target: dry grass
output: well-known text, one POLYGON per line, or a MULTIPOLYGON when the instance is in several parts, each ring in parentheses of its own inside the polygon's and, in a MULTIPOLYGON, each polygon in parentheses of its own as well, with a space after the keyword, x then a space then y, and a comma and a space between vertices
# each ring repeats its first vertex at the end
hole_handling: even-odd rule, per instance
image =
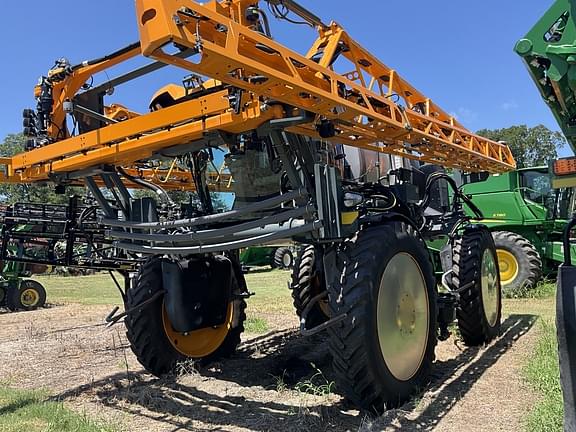
MULTIPOLYGON (((0 365, 0 380, 9 380, 19 387, 30 388, 41 385, 76 408, 115 419, 120 417, 128 430, 143 430, 154 432, 181 430, 209 431, 290 430, 306 431, 409 430, 416 426, 423 430, 483 430, 479 425, 488 425, 494 430, 506 423, 507 430, 520 430, 518 424, 530 398, 530 391, 524 388, 516 371, 532 348, 529 328, 510 320, 504 338, 482 349, 468 349, 454 344, 454 338, 439 345, 432 384, 411 403, 381 418, 372 418, 349 407, 331 384, 334 380, 326 343, 323 337, 300 338, 294 328, 297 324, 287 283, 290 275, 286 271, 247 274, 249 289, 257 294, 248 300, 248 318, 250 323, 266 324, 267 330, 247 332, 237 354, 231 358, 207 367, 190 362, 181 363, 178 374, 160 380, 144 372, 127 346, 121 325, 109 331, 99 325, 112 305, 120 300, 108 275, 68 278, 41 278, 48 288, 48 301, 70 305, 24 313, 0 315, 0 355, 13 360, 11 364, 0 365), (41 377, 30 372, 31 363, 34 370, 43 370, 41 377), (495 412, 502 423, 494 424, 495 412)), ((549 314, 554 301, 548 299, 515 299, 505 301, 505 314, 549 314)))

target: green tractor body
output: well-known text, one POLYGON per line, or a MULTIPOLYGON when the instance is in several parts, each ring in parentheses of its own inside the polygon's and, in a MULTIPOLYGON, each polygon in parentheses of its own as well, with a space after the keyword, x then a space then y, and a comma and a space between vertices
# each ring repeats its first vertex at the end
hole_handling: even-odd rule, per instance
POLYGON ((243 266, 248 267, 253 267, 266 266, 271 265, 274 255, 276 248, 272 247, 250 247, 243 250, 240 255, 240 261, 243 266))
POLYGON ((293 248, 284 246, 277 247, 275 246, 254 246, 243 249, 240 254, 240 263, 245 270, 248 270, 253 267, 270 266, 274 268, 284 269, 287 270, 292 268, 294 264, 294 253, 293 248))
MULTIPOLYGON (((519 254, 527 254, 525 264, 532 259, 534 265, 532 280, 528 281, 531 286, 542 276, 551 276, 555 274, 559 265, 563 260, 562 232, 567 220, 571 217, 574 207, 574 187, 554 188, 554 177, 550 172, 549 167, 544 166, 516 170, 508 173, 490 175, 486 181, 467 184, 463 187, 464 191, 480 209, 484 215, 484 219, 480 221, 491 229, 496 240, 501 274, 504 286, 509 282, 515 288, 526 283, 526 279, 519 284, 513 284, 512 279, 522 276, 522 258, 519 254), (503 246, 498 248, 499 239, 503 246), (535 251, 538 256, 533 256, 535 251)), ((571 245, 572 249, 576 252, 576 245, 571 245)))

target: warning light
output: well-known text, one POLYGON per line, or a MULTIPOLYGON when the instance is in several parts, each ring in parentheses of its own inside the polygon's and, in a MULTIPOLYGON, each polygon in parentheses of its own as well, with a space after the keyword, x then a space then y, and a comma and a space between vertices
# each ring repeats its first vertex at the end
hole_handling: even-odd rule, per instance
POLYGON ((553 166, 553 173, 557 176, 572 175, 576 174, 576 157, 571 157, 569 158, 565 158, 554 161, 553 166))

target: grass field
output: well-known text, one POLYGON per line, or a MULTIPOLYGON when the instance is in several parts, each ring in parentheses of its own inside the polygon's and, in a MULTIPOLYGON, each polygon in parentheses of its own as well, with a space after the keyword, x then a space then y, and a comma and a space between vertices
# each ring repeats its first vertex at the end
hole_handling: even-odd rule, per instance
MULTIPOLYGON (((48 276, 40 276, 35 278, 45 286, 48 294, 47 298, 49 303, 76 303, 90 305, 109 305, 116 304, 121 305, 122 300, 116 287, 109 274, 105 273, 95 274, 96 275, 72 277, 48 276)), ((249 309, 256 315, 260 313, 293 313, 291 296, 287 285, 291 275, 288 271, 275 270, 249 273, 245 275, 249 290, 256 294, 248 300, 249 309)), ((117 279, 122 285, 123 279, 117 274, 117 279)))
POLYGON ((5 432, 110 432, 117 430, 102 423, 98 423, 85 416, 75 413, 64 407, 62 403, 50 401, 47 393, 39 391, 23 391, 0 386, 0 431, 5 432))
MULTIPOLYGON (((0 383, 0 432, 112 432, 116 430, 111 426, 99 423, 65 408, 61 403, 49 401, 47 393, 40 391, 25 391, 11 388, 11 383, 0 383)), ((293 313, 290 293, 287 287, 290 272, 280 271, 250 273, 246 275, 249 290, 256 294, 248 300, 247 320, 245 326, 247 333, 264 333, 268 331, 268 324, 262 315, 268 313, 293 313)), ((35 278, 46 287, 48 303, 55 304, 68 304, 75 303, 87 305, 121 305, 121 297, 109 274, 103 273, 87 276, 70 277, 52 276, 39 276, 35 278)), ((122 283, 121 276, 116 277, 122 283)))
POLYGON ((526 381, 539 395, 539 399, 531 412, 527 413, 525 420, 527 430, 533 432, 562 432, 563 413, 562 396, 560 385, 555 322, 555 285, 551 283, 541 284, 529 295, 533 298, 504 300, 505 313, 512 313, 523 314, 528 313, 541 316, 537 325, 540 335, 532 356, 528 359, 524 369, 524 377, 526 381))
POLYGON ((559 369, 557 351, 556 330, 553 321, 543 317, 541 324, 542 332, 534 353, 525 368, 525 375, 527 380, 538 392, 542 397, 526 419, 527 430, 537 432, 559 432, 563 430, 563 403, 559 377, 559 369))
MULTIPOLYGON (((539 393, 539 400, 532 412, 526 414, 526 429, 530 431, 560 431, 562 423, 562 404, 558 373, 554 320, 555 305, 554 300, 555 288, 553 284, 542 284, 526 298, 504 300, 504 314, 524 314, 539 315, 541 319, 537 326, 540 338, 524 369, 525 380, 539 393)), ((289 278, 289 272, 276 270, 250 273, 246 275, 249 290, 256 294, 248 300, 246 330, 251 333, 266 333, 269 327, 265 318, 266 314, 293 314, 292 300, 287 285, 289 278)), ((43 276, 37 279, 46 286, 48 293, 48 301, 52 303, 78 303, 90 305, 99 304, 121 304, 120 296, 108 273, 79 277, 65 277, 43 276)), ((25 394, 8 394, 2 397, 2 406, 6 406, 4 400, 11 404, 10 400, 29 397, 25 394)), ((33 394, 32 398, 37 401, 33 406, 39 405, 38 412, 42 412, 41 396, 33 394)), ((92 425, 89 421, 83 429, 60 429, 64 431, 70 430, 89 431, 102 429, 89 429, 92 425)), ((32 416, 26 411, 21 411, 25 418, 32 416)))

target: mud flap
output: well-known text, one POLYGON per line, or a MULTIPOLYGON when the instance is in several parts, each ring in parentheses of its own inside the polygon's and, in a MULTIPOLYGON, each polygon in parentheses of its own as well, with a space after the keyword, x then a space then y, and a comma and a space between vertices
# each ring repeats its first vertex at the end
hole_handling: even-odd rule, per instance
POLYGON ((231 261, 222 256, 176 261, 162 260, 162 273, 163 285, 166 292, 164 300, 166 312, 173 328, 177 332, 184 333, 199 329, 221 325, 225 322, 231 294, 232 276, 233 270, 231 261))
POLYGON ((559 267, 557 280, 556 317, 559 358, 561 384, 564 401, 564 432, 576 432, 576 314, 576 267, 572 266, 572 262, 570 254, 570 231, 576 224, 576 216, 567 225, 564 231, 564 263, 559 267))

